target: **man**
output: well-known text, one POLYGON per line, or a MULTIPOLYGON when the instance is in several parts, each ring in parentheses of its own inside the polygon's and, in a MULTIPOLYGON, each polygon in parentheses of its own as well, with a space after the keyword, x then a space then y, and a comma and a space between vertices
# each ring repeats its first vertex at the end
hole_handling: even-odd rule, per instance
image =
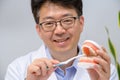
POLYGON ((66 65, 55 67, 53 66, 63 61, 65 61, 75 56, 80 55, 82 54, 79 46, 78 43, 80 36, 81 33, 83 29, 84 23, 84 18, 82 14, 82 0, 31 0, 32 11, 36 22, 36 30, 40 38, 43 40, 44 44, 45 45, 41 46, 39 50, 32 52, 23 57, 19 58, 9 65, 6 76, 5 80, 25 80, 23 79, 30 80, 117 80, 117 74, 116 70, 114 66, 110 64, 110 58, 104 48, 101 48, 104 50, 99 50, 95 53, 99 55, 96 57, 92 57, 91 59, 98 63, 94 65, 92 69, 84 69, 80 68, 77 64, 77 59, 72 61, 66 65))

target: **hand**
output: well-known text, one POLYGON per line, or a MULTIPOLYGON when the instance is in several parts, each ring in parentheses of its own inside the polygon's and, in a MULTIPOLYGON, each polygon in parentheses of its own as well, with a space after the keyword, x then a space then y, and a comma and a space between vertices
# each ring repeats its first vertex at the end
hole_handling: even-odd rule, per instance
POLYGON ((96 53, 99 55, 96 57, 92 57, 94 62, 98 63, 97 64, 96 63, 92 69, 88 69, 89 74, 91 78, 91 80, 109 80, 110 76, 110 65, 111 61, 110 63, 110 58, 105 49, 105 48, 102 47, 102 50, 98 50, 96 53))
POLYGON ((53 66, 55 64, 60 63, 58 61, 54 60, 50 60, 46 58, 40 58, 42 59, 37 59, 32 62, 28 67, 27 72, 27 76, 26 80, 47 80, 51 74, 55 69, 53 66))

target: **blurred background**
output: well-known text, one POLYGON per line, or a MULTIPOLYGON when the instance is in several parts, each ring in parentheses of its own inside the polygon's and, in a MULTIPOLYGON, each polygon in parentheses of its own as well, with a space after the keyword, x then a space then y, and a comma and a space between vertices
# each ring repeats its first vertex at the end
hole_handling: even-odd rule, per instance
MULTIPOLYGON (((30 0, 0 0, 0 80, 4 80, 4 78, 6 71, 7 67, 12 61, 21 56, 23 56, 28 53, 39 48, 42 42, 38 36, 35 29, 35 21, 34 21, 32 13, 31 14, 30 0)), ((120 10, 120 0, 83 0, 84 8, 83 10, 85 19, 85 23, 84 30, 81 36, 80 43, 81 44, 84 40, 89 39, 93 40, 104 46, 108 51, 109 53, 109 50, 107 42, 107 34, 105 30, 105 26, 108 27, 110 34, 111 39, 116 47, 118 59, 120 62, 120 29, 118 26, 118 13, 120 10)), ((110 54, 112 61, 113 65, 114 63, 114 61, 111 55, 112 54, 110 54)))

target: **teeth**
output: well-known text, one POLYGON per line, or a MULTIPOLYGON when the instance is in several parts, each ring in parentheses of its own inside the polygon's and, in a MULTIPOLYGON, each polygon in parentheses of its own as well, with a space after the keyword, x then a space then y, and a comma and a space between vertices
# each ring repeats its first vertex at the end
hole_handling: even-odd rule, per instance
POLYGON ((66 40, 56 40, 56 42, 64 42, 66 40))
POLYGON ((63 42, 67 40, 68 38, 64 39, 60 39, 54 41, 56 42, 63 42))

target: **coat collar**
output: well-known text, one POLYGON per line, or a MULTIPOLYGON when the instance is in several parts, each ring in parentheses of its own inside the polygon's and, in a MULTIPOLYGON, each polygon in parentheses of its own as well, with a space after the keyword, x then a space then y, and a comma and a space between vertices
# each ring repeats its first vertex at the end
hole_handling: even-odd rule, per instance
MULTIPOLYGON (((86 69, 83 69, 78 66, 77 67, 77 71, 73 80, 90 80, 88 73, 86 69)), ((34 53, 33 55, 32 53, 32 61, 38 58, 43 57, 47 57, 46 50, 46 49, 45 45, 43 45, 39 48, 41 49, 39 49, 35 52, 34 53)), ((57 78, 55 72, 53 72, 49 78, 48 80, 57 80, 57 78)))

